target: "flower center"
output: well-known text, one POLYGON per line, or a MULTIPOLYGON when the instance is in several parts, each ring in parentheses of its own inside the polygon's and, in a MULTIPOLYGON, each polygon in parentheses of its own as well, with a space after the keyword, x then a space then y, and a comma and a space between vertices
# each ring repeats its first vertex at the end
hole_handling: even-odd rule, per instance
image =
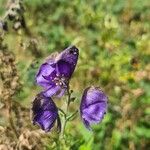
POLYGON ((66 88, 67 87, 67 83, 68 81, 66 77, 65 78, 63 74, 61 75, 56 74, 56 76, 53 80, 53 82, 57 85, 61 86, 62 88, 66 88))

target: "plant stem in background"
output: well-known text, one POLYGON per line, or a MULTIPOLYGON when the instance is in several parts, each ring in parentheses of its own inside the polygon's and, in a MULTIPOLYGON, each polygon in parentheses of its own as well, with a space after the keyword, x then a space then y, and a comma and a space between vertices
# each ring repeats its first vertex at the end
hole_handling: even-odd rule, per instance
POLYGON ((12 100, 10 99, 8 99, 8 113, 9 117, 8 115, 9 119, 9 122, 10 126, 12 129, 17 139, 18 137, 19 139, 19 135, 15 126, 12 115, 12 100))
POLYGON ((14 104, 12 98, 21 88, 21 84, 20 83, 18 74, 17 69, 15 63, 15 58, 13 54, 8 50, 6 45, 3 44, 3 40, 1 37, 0 42, 0 67, 1 65, 0 71, 0 75, 2 83, 2 91, 0 95, 0 100, 1 98, 2 102, 5 106, 7 114, 9 125, 14 133, 14 135, 18 138, 19 135, 17 129, 13 120, 13 114, 12 116, 13 111, 12 108, 14 104))

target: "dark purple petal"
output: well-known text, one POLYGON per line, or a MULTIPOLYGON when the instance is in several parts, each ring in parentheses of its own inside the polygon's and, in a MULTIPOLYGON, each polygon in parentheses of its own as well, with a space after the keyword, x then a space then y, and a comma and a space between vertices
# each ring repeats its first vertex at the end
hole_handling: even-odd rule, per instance
POLYGON ((62 51, 58 57, 58 60, 62 60, 69 63, 70 65, 71 63, 74 67, 77 63, 79 52, 79 51, 75 46, 71 46, 67 48, 62 51))
POLYGON ((60 75, 65 77, 66 78, 70 78, 72 75, 74 71, 78 60, 79 51, 75 46, 71 46, 65 49, 56 57, 57 65, 57 73, 60 75))
POLYGON ((62 60, 60 60, 57 64, 57 72, 59 76, 64 76, 64 77, 69 79, 71 77, 73 69, 72 71, 72 69, 70 64, 62 60))
POLYGON ((66 89, 64 89, 59 86, 55 85, 53 86, 52 86, 43 92, 43 93, 46 97, 50 97, 54 95, 54 94, 58 95, 56 96, 59 97, 60 92, 62 96, 63 95, 65 91, 64 90, 66 89))
POLYGON ((107 103, 108 99, 104 92, 99 89, 100 88, 95 87, 91 86, 93 87, 90 87, 86 89, 85 90, 82 97, 80 107, 80 111, 81 117, 85 126, 87 127, 85 128, 91 129, 91 125, 94 124, 98 124, 103 119, 105 112, 106 114, 107 107, 107 103))
POLYGON ((47 132, 51 130, 51 129, 54 125, 55 121, 57 120, 59 116, 58 115, 58 110, 55 104, 51 98, 48 98, 44 96, 42 92, 38 94, 33 102, 32 109, 32 114, 33 124, 38 124, 41 128, 47 132))
POLYGON ((53 66, 47 63, 43 63, 45 64, 42 64, 36 76, 36 80, 37 84, 41 85, 41 86, 45 87, 49 86, 52 82, 51 80, 47 80, 52 76, 54 76, 55 72, 54 74, 55 71, 55 68, 53 67, 51 67, 53 66))

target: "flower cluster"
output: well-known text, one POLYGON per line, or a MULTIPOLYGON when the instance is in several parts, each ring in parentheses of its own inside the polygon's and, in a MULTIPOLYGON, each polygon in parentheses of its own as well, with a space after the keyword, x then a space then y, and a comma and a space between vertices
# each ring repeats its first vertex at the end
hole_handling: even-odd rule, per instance
MULTIPOLYGON (((57 120, 57 125, 59 130, 61 130, 61 123, 59 115, 57 106, 56 105, 52 99, 53 96, 60 98, 64 95, 69 86, 69 81, 75 69, 78 60, 79 50, 74 46, 70 46, 64 50, 60 53, 55 53, 51 55, 45 61, 40 67, 37 74, 36 75, 36 83, 41 86, 43 87, 43 91, 38 94, 33 102, 32 109, 32 116, 33 124, 38 124, 43 130, 47 132, 51 130, 57 120)), ((84 124, 87 129, 91 130, 91 125, 99 123, 102 120, 107 109, 107 101, 108 101, 107 97, 103 91, 102 91, 97 87, 92 86, 87 88, 83 91, 83 95, 81 99, 80 109, 80 113, 82 120, 84 124)))

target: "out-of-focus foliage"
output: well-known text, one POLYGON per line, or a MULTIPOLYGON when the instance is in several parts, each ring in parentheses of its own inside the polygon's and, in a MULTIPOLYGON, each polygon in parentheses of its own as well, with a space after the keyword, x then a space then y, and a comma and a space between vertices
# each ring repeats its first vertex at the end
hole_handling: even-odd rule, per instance
MULTIPOLYGON (((89 133, 83 126, 78 117, 72 124, 68 124, 66 133, 68 140, 66 144, 66 149, 78 150, 97 150, 104 149, 109 150, 113 149, 121 150, 134 149, 144 150, 148 149, 150 137, 150 117, 149 119, 150 111, 148 107, 150 103, 150 46, 150 4, 149 0, 71 0, 24 0, 26 29, 18 29, 16 33, 13 29, 9 29, 9 33, 4 40, 8 44, 8 48, 15 54, 22 85, 22 91, 16 95, 16 100, 29 107, 32 100, 35 94, 38 90, 34 82, 34 77, 40 62, 51 53, 57 50, 61 50, 71 44, 75 44, 80 49, 80 55, 78 64, 75 73, 71 82, 71 86, 74 90, 78 98, 76 105, 79 105, 83 88, 92 84, 99 86, 106 92, 109 98, 109 105, 108 112, 101 124, 94 126, 93 133, 89 133)), ((0 0, 0 15, 5 14, 6 1, 0 0)), ((53 144, 48 141, 46 143, 47 149, 51 149, 53 144)))

